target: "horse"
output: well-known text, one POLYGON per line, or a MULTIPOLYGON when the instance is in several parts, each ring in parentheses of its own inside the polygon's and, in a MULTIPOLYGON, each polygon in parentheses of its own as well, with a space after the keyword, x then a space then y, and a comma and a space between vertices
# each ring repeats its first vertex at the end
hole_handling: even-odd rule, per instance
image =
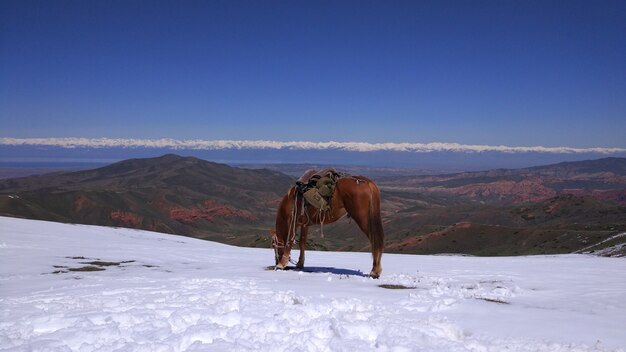
POLYGON ((302 195, 295 186, 291 187, 281 201, 276 214, 276 226, 274 230, 270 230, 276 261, 275 270, 282 270, 286 268, 290 258, 290 253, 295 241, 297 227, 300 231, 299 245, 300 253, 296 268, 303 268, 305 257, 305 245, 308 232, 308 227, 312 225, 332 223, 347 215, 352 218, 369 240, 373 259, 373 265, 369 276, 378 279, 382 271, 381 260, 384 248, 384 234, 380 212, 380 190, 374 182, 364 176, 344 176, 337 179, 327 210, 321 210, 307 204, 302 195))

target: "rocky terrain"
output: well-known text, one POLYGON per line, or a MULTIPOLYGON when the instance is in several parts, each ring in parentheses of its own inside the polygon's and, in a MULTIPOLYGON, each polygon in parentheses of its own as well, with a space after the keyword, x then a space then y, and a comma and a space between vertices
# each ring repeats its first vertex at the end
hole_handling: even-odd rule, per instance
MULTIPOLYGON (((375 179, 382 191, 382 210, 388 252, 429 254, 436 253, 460 253, 478 255, 504 255, 569 253, 584 250, 600 252, 609 247, 622 245, 626 236, 615 236, 626 231, 626 158, 606 158, 588 161, 565 163, 515 170, 496 170, 440 175, 406 176, 382 176, 377 169, 375 179)), ((63 172, 0 180, 0 215, 76 223, 138 228, 214 240, 231 244, 261 247, 269 247, 268 229, 273 227, 275 210, 279 200, 295 180, 296 168, 289 175, 266 169, 245 169, 209 162, 197 158, 166 155, 158 158, 132 159, 91 170, 63 172)), ((347 217, 334 224, 311 228, 308 247, 325 250, 368 250, 368 240, 347 217)), ((306 164, 295 167, 305 169, 306 164)))
POLYGON ((596 160, 566 163, 514 170, 497 170, 436 176, 400 177, 382 179, 379 183, 388 200, 402 205, 413 201, 415 206, 407 208, 396 208, 393 214, 386 213, 395 220, 386 227, 399 234, 404 233, 405 239, 392 239, 388 246, 390 250, 415 253, 431 253, 435 252, 466 253, 482 255, 500 255, 568 253, 626 230, 626 158, 606 158, 596 160))
POLYGON ((292 182, 291 178, 283 174, 267 170, 251 170, 235 168, 190 157, 186 158, 173 155, 156 158, 127 160, 97 169, 71 172, 62 172, 19 178, 0 180, 0 214, 5 215, 65 222, 138 228, 162 232, 183 234, 194 237, 212 239, 248 245, 264 235, 273 222, 275 209, 279 200, 292 182))
POLYGON ((381 182, 382 187, 390 191, 402 191, 461 196, 470 200, 509 203, 517 203, 541 201, 551 198, 560 194, 575 194, 581 196, 590 196, 596 199, 626 203, 626 158, 605 158, 604 159, 576 162, 568 162, 552 165, 513 170, 503 169, 486 171, 435 176, 416 176, 388 178, 381 182))

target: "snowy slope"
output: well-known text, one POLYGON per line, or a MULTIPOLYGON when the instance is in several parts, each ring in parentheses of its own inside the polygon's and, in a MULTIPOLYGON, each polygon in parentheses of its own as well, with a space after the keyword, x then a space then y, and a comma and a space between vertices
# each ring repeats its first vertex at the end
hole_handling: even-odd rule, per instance
POLYGON ((626 349, 626 259, 577 255, 493 258, 437 256, 383 255, 383 275, 379 281, 360 276, 370 268, 370 255, 366 253, 341 253, 307 252, 308 272, 265 270, 273 261, 272 250, 238 248, 189 238, 125 229, 63 224, 0 217, 0 350, 36 351, 328 351, 609 351, 626 349), (381 289, 380 284, 402 285, 413 289, 381 289))

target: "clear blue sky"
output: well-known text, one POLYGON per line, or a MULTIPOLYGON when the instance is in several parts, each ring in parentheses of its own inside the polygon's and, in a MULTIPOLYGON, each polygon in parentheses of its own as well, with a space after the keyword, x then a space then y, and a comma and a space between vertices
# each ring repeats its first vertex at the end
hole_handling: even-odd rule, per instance
POLYGON ((0 137, 86 137, 240 139, 391 142, 453 142, 457 143, 586 147, 595 146, 626 147, 626 1, 157 1, 54 1, 4 0, 0 4, 0 137))

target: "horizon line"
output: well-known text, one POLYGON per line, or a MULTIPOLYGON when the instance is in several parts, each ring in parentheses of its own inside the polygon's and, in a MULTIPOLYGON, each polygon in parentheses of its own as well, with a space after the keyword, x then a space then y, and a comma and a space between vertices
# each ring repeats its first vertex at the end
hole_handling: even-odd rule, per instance
POLYGON ((339 150, 353 152, 376 152, 381 151, 427 153, 434 152, 461 152, 470 153, 479 152, 526 153, 574 154, 589 153, 605 154, 626 153, 626 148, 608 147, 601 147, 579 148, 572 147, 518 146, 465 144, 441 142, 420 143, 398 142, 373 143, 367 142, 345 142, 329 141, 325 142, 297 141, 247 140, 213 140, 191 139, 178 140, 170 138, 148 139, 120 138, 85 138, 81 137, 43 138, 22 138, 0 137, 0 145, 11 146, 42 146, 57 147, 69 149, 82 148, 160 148, 176 150, 249 150, 259 149, 284 150, 339 150))

